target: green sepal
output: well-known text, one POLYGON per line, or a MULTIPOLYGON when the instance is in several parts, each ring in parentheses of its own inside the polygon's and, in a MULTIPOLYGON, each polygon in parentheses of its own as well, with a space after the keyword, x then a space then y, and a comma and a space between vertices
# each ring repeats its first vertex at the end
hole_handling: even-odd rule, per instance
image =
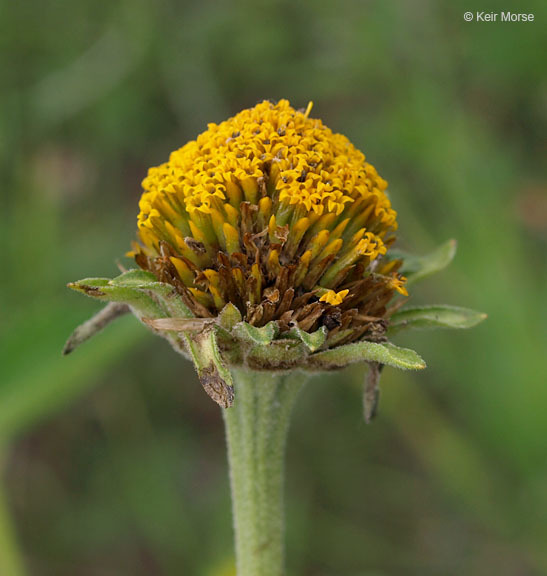
POLYGON ((324 351, 311 355, 308 360, 308 368, 315 369, 330 369, 341 368, 350 364, 361 362, 374 362, 399 368, 405 370, 414 369, 424 369, 426 365, 422 358, 413 350, 398 347, 388 342, 383 343, 379 343, 364 341, 360 341, 324 351))
POLYGON ((398 251, 391 251, 391 257, 399 258, 403 260, 403 264, 400 270, 401 274, 407 277, 407 286, 442 270, 448 266, 456 254, 457 244, 456 240, 451 239, 426 255, 420 256, 413 255, 398 251))
POLYGON ((68 284, 70 288, 102 301, 125 303, 133 308, 140 317, 160 318, 169 316, 187 318, 193 317, 192 312, 184 303, 181 297, 171 285, 158 282, 153 274, 142 270, 134 269, 123 273, 114 279, 100 278, 90 278, 68 284))
POLYGON ((97 289, 98 293, 100 288, 108 285, 111 279, 107 278, 87 278, 77 282, 69 283, 67 286, 72 289, 77 291, 81 291, 87 295, 95 297, 94 290, 89 290, 89 295, 87 289, 85 288, 89 287, 93 289, 97 289))
POLYGON ((191 318, 194 316, 190 309, 185 305, 179 293, 169 284, 158 282, 156 278, 152 273, 138 269, 133 269, 123 273, 110 281, 110 285, 137 289, 143 291, 147 291, 158 298, 165 304, 170 316, 174 317, 191 318))
POLYGON ((470 328, 482 322, 488 315, 474 310, 460 307, 444 305, 435 305, 402 309, 391 316, 388 331, 390 335, 406 329, 419 329, 426 330, 442 328, 463 329, 470 328))
POLYGON ((328 347, 332 348, 339 345, 339 343, 353 334, 354 329, 349 328, 347 329, 339 330, 333 335, 329 334, 327 339, 328 347))
POLYGON ((233 327, 232 335, 245 343, 253 345, 268 345, 275 339, 279 332, 279 328, 277 322, 272 321, 262 327, 256 327, 246 322, 240 322, 233 327))
POLYGON ((69 288, 101 301, 122 303, 130 306, 142 317, 152 317, 154 318, 167 316, 165 311, 159 303, 152 297, 150 293, 139 288, 127 286, 119 286, 112 284, 112 280, 101 278, 91 278, 68 284, 69 288))
POLYGON ((229 302, 224 307, 220 312, 217 319, 219 326, 223 328, 228 331, 231 331, 238 323, 242 322, 242 317, 240 312, 238 308, 229 302))
POLYGON ((305 345, 301 342, 286 338, 273 341, 266 345, 260 344, 251 347, 246 354, 245 361, 250 368, 258 370, 288 370, 303 365, 309 353, 305 345))
POLYGON ((156 277, 150 272, 138 269, 131 269, 114 278, 110 282, 111 284, 121 286, 126 286, 143 287, 150 284, 154 284, 158 283, 156 277))
POLYGON ((201 332, 190 336, 184 336, 187 347, 197 372, 199 380, 207 394, 218 404, 224 408, 228 408, 233 405, 234 397, 234 388, 231 374, 222 357, 218 346, 215 327, 208 327, 201 332))
POLYGON ((309 333, 297 327, 294 327, 288 332, 287 337, 293 339, 299 340, 304 343, 307 348, 312 352, 319 350, 326 340, 329 331, 323 326, 313 333, 309 333))

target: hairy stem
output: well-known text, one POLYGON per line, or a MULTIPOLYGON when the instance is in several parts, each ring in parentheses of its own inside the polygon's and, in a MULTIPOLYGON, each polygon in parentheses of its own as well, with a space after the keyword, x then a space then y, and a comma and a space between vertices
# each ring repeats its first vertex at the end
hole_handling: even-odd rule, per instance
POLYGON ((284 572, 284 513, 283 498, 285 446, 291 411, 299 391, 307 378, 304 373, 277 374, 239 369, 233 371, 235 394, 234 406, 223 411, 226 429, 233 505, 236 551, 237 576, 282 576, 284 572))

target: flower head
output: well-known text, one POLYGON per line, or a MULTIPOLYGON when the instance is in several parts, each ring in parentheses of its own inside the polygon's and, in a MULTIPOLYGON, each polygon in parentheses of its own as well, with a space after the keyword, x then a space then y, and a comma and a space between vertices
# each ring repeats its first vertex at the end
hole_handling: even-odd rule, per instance
POLYGON ((218 125, 210 124, 207 131, 171 154, 169 161, 150 170, 144 181, 138 221, 139 242, 135 242, 132 254, 142 270, 128 270, 116 278, 88 278, 68 286, 110 304, 105 309, 75 331, 64 350, 68 353, 119 315, 131 311, 147 326, 169 340, 175 349, 193 361, 204 389, 220 406, 229 407, 234 402, 231 369, 240 366, 256 370, 334 370, 361 361, 369 364, 364 413, 368 421, 375 410, 379 374, 382 364, 412 370, 426 367, 424 361, 412 350, 399 348, 387 341, 390 335, 407 328, 470 327, 484 318, 476 312, 450 307, 400 308, 404 301, 390 302, 398 294, 407 297, 406 282, 415 281, 447 266, 456 251, 452 241, 425 257, 396 256, 390 248, 395 240, 396 216, 386 193, 387 184, 345 136, 334 133, 318 120, 310 118, 311 102, 306 110, 294 110, 285 99, 275 104, 265 101, 218 125))
POLYGON ((296 110, 284 99, 275 104, 265 101, 219 124, 210 124, 205 132, 170 155, 169 161, 151 169, 144 181, 138 223, 140 243, 133 246, 137 265, 153 273, 159 281, 173 285, 196 317, 215 317, 228 302, 236 306, 247 323, 260 327, 275 319, 282 333, 296 325, 309 333, 324 325, 332 336, 344 330, 346 341, 380 334, 388 303, 396 292, 406 294, 403 277, 398 274, 399 260, 386 261, 385 254, 395 239, 396 215, 385 192, 387 184, 344 135, 334 133, 319 120, 310 118, 311 102, 306 110, 296 110))

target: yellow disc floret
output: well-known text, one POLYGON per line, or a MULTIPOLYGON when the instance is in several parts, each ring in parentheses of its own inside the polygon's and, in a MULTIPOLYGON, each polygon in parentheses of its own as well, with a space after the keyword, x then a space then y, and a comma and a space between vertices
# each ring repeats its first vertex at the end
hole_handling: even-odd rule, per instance
POLYGON ((209 124, 208 130, 172 154, 168 162, 150 169, 147 177, 143 182, 144 193, 140 201, 139 230, 147 230, 141 236, 145 244, 166 235, 157 217, 162 217, 179 226, 197 211, 210 217, 214 209, 222 212, 223 205, 230 204, 237 208, 240 201, 245 200, 256 203, 259 199, 261 185, 268 178, 267 194, 276 202, 278 212, 286 212, 288 207, 298 208, 298 215, 311 214, 316 217, 328 212, 340 216, 346 207, 361 199, 371 202, 380 223, 387 227, 394 227, 396 216, 384 192, 387 184, 344 135, 334 133, 321 122, 293 109, 285 99, 274 105, 266 101, 250 109, 244 110, 231 119, 219 124, 209 124))
POLYGON ((320 297, 319 301, 324 302, 334 306, 341 304, 346 296, 348 295, 349 291, 348 289, 341 291, 337 293, 333 290, 329 290, 324 294, 320 297))
POLYGON ((140 266, 154 272, 159 279, 174 284, 197 316, 213 315, 229 301, 237 306, 248 321, 258 325, 272 319, 289 318, 307 326, 296 311, 297 304, 311 319, 310 328, 317 326, 323 310, 334 306, 354 310, 352 317, 382 315, 388 300, 395 291, 404 293, 403 278, 397 275, 397 262, 379 265, 394 237, 396 215, 386 194, 387 183, 345 136, 333 132, 318 119, 310 118, 311 104, 303 111, 292 108, 287 100, 276 103, 265 101, 219 124, 209 124, 206 131, 171 154, 168 162, 150 169, 144 181, 138 223, 140 242, 133 251, 140 266))

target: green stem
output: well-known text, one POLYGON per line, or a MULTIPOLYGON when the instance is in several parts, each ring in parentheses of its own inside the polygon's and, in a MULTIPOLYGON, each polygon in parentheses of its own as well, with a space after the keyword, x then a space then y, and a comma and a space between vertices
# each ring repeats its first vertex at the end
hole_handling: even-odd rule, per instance
POLYGON ((18 547, 13 525, 9 511, 5 489, 3 474, 4 453, 3 446, 0 446, 0 575, 21 576, 24 574, 23 563, 18 547))
POLYGON ((235 395, 234 406, 224 411, 228 448, 235 533, 237 576, 282 576, 284 572, 284 515, 283 496, 285 447, 290 415, 298 393, 307 378, 305 374, 298 372, 279 374, 239 369, 233 369, 235 395))

